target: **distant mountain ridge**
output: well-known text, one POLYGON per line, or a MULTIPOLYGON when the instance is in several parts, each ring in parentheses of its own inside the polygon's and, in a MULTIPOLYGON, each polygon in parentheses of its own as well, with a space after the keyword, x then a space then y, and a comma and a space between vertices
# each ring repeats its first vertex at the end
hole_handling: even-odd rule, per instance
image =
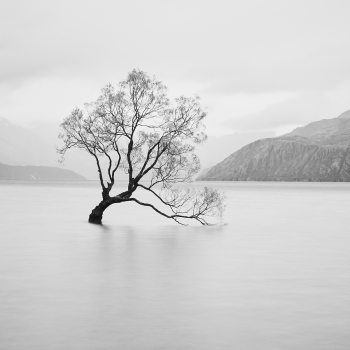
MULTIPOLYGON (((60 144, 58 137, 60 131, 59 122, 39 122, 31 124, 31 129, 24 128, 16 125, 4 118, 0 117, 0 162, 11 165, 58 166, 59 155, 55 152, 55 144, 60 144)), ((195 153, 199 156, 202 165, 202 169, 213 166, 236 150, 253 141, 260 138, 273 137, 275 132, 269 131, 254 132, 236 133, 217 137, 213 136, 209 136, 206 142, 196 147, 195 153)), ((98 180, 98 174, 95 162, 90 155, 83 151, 71 149, 65 157, 64 165, 89 179, 98 180)), ((118 171, 116 175, 119 181, 125 179, 125 175, 123 171, 118 171)))
POLYGON ((197 180, 251 181, 350 181, 350 110, 341 114, 338 118, 317 121, 296 129, 289 133, 279 137, 258 140, 245 146, 220 162, 197 180))
MULTIPOLYGON (((59 144, 58 134, 59 132, 59 127, 58 125, 43 131, 42 136, 35 132, 12 123, 3 117, 0 117, 0 162, 6 164, 16 166, 22 166, 26 165, 39 166, 59 167, 58 159, 60 158, 55 149, 55 144, 59 144)), ((68 168, 81 174, 90 179, 97 179, 97 170, 94 162, 89 155, 77 150, 72 150, 67 156, 64 163, 68 168)))
POLYGON ((87 180, 84 177, 70 170, 57 168, 58 167, 34 166, 13 166, 1 163, 0 164, 0 180, 55 180, 59 181, 74 180, 87 180))
POLYGON ((321 144, 348 145, 350 138, 350 109, 339 116, 339 117, 331 119, 326 119, 314 122, 311 123, 303 127, 296 128, 291 132, 282 136, 286 137, 295 136, 299 136, 308 138, 312 141, 321 144))
POLYGON ((47 143, 41 138, 34 133, 28 130, 11 123, 7 119, 0 117, 0 162, 12 165, 27 165, 31 164, 40 165, 56 165, 52 156, 53 152, 49 153, 47 143))

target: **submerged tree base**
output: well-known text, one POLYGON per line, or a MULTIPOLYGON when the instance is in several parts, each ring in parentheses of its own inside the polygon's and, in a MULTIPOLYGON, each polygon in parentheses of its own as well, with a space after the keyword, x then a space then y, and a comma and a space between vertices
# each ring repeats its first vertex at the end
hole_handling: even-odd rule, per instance
POLYGON ((102 224, 102 219, 104 211, 112 204, 110 198, 108 200, 104 200, 102 201, 94 208, 89 216, 88 222, 90 223, 97 224, 102 224))
POLYGON ((102 215, 98 215, 91 213, 89 216, 88 222, 90 223, 97 224, 102 224, 102 215))

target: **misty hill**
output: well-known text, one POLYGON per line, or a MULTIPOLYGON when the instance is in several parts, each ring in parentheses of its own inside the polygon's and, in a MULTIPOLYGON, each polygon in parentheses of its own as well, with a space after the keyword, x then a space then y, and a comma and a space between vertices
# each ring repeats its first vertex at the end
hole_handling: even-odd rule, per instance
MULTIPOLYGON (((60 133, 59 123, 47 122, 43 122, 32 124, 30 130, 16 125, 5 119, 0 117, 0 162, 7 164, 16 165, 58 166, 59 155, 55 152, 55 145, 59 144, 58 134, 60 133)), ((273 137, 273 132, 249 132, 247 133, 238 133, 217 137, 213 136, 209 136, 206 142, 196 147, 196 153, 199 157, 202 165, 202 169, 212 167, 236 150, 253 141, 260 138, 273 137)), ((98 175, 95 162, 90 155, 80 150, 72 149, 67 154, 65 158, 64 166, 80 174, 89 179, 94 180, 98 180, 98 175)), ((125 174, 121 170, 116 176, 120 180, 125 178, 125 174)))
MULTIPOLYGON (((59 144, 58 136, 59 132, 59 125, 45 124, 38 133, 36 129, 30 130, 13 124, 5 118, 0 117, 0 162, 11 165, 30 165, 41 166, 58 167, 59 156, 56 152, 55 145, 59 144)), ((94 163, 88 155, 77 150, 72 150, 66 157, 64 166, 76 172, 81 174, 90 179, 97 179, 97 171, 94 163)))
POLYGON ((84 177, 70 170, 63 169, 55 167, 35 166, 13 166, 1 163, 0 164, 0 180, 86 180, 84 177))
POLYGON ((48 150, 49 147, 45 141, 34 133, 11 123, 4 118, 0 117, 0 162, 13 165, 27 165, 31 164, 42 165, 54 165, 54 159, 48 150))
MULTIPOLYGON (((247 144, 261 138, 273 137, 274 133, 271 131, 258 131, 254 132, 243 132, 220 136, 209 136, 206 142, 200 145, 196 145, 195 153, 199 156, 201 163, 202 169, 214 166, 216 164, 221 161, 235 151, 247 144)), ((42 138, 46 140, 49 143, 56 139, 60 131, 58 124, 42 123, 37 123, 32 130, 42 138)), ((84 175, 87 173, 92 174, 97 180, 97 173, 94 160, 91 160, 91 157, 83 152, 73 149, 67 153, 67 159, 65 163, 72 169, 76 170, 71 166, 75 166, 70 161, 70 157, 84 157, 86 168, 88 163, 92 168, 85 172, 78 171, 84 175)), ((119 174, 119 179, 123 179, 125 178, 124 174, 119 174)))
POLYGON ((207 167, 209 168, 205 168, 201 170, 197 176, 198 179, 202 177, 208 173, 212 168, 213 167, 207 167))
POLYGON ((247 145, 234 153, 212 168, 205 174, 197 179, 202 180, 252 181, 350 181, 350 110, 336 118, 318 121, 296 129, 289 133, 280 137, 261 139, 247 145))

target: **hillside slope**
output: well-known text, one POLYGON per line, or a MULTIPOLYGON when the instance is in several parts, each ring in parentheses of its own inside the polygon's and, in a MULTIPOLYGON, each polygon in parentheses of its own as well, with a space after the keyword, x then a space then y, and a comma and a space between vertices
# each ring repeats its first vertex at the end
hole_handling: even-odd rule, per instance
POLYGON ((66 180, 86 180, 84 177, 70 170, 63 169, 55 167, 35 166, 13 166, 1 163, 0 164, 0 180, 59 180, 57 181, 66 180))
POLYGON ((350 111, 347 111, 337 118, 315 122, 303 127, 295 129, 291 133, 275 138, 260 139, 242 148, 219 163, 197 180, 255 181, 350 181, 350 111))
MULTIPOLYGON (((59 144, 58 136, 59 130, 58 126, 44 129, 42 133, 38 133, 33 130, 26 129, 12 123, 7 119, 0 117, 0 162, 5 164, 22 166, 27 165, 58 167, 59 165, 58 161, 60 157, 56 152, 55 145, 59 144)), ((79 173, 90 179, 98 179, 97 171, 94 159, 84 152, 77 150, 72 150, 66 157, 64 164, 67 168, 79 173)))
POLYGON ((31 164, 40 165, 51 166, 55 165, 55 158, 58 159, 57 155, 54 159, 54 150, 50 151, 49 147, 45 141, 32 132, 9 122, 9 121, 4 118, 0 117, 0 162, 13 165, 27 165, 31 164))

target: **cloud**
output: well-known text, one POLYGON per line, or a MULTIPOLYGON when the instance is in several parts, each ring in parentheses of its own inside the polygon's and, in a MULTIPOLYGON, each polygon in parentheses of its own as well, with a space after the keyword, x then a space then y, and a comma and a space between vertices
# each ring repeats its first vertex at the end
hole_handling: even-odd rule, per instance
POLYGON ((76 107, 82 107, 85 102, 96 100, 100 92, 100 87, 88 80, 75 79, 45 78, 36 79, 32 81, 28 81, 12 91, 5 91, 0 89, 1 96, 3 97, 0 104, 0 115, 13 122, 28 126, 28 121, 38 121, 36 120, 46 121, 50 120, 59 123, 76 107))
POLYGON ((283 130, 289 126, 304 125, 316 120, 335 118, 345 111, 350 109, 350 85, 345 85, 338 89, 327 93, 322 92, 302 93, 296 94, 291 98, 269 106, 261 111, 252 113, 237 115, 232 115, 221 123, 222 127, 237 130, 283 130), (339 99, 339 96, 343 96, 343 99, 339 99))
MULTIPOLYGON (((2 3, 0 15, 0 89, 2 96, 0 111, 4 117, 25 115, 30 119, 46 113, 48 103, 30 103, 39 100, 43 95, 53 109, 62 111, 71 109, 72 99, 65 92, 75 95, 77 103, 91 101, 91 89, 98 91, 108 82, 117 83, 133 68, 140 68, 164 81, 177 94, 198 93, 210 108, 210 113, 215 119, 208 119, 210 125, 222 123, 223 119, 231 119, 226 126, 248 128, 250 118, 259 118, 252 125, 262 127, 274 127, 296 118, 304 122, 323 103, 320 99, 350 82, 350 71, 347 66, 350 59, 349 23, 350 2, 346 0, 317 0, 283 2, 279 0, 221 1, 179 0, 175 2, 133 0, 129 1, 53 0, 13 0, 2 3), (282 96, 296 96, 303 101, 298 110, 293 104, 269 110, 286 99, 282 96), (234 106, 239 98, 248 103, 238 110, 234 106), (265 96, 267 103, 263 104, 258 96, 265 96), (264 109, 268 112, 266 117, 259 113, 264 109), (312 98, 307 104, 304 98, 312 98), (294 108, 293 113, 287 109, 294 108)), ((331 115, 336 110, 328 106, 331 115)))
MULTIPOLYGON (((203 94, 202 102, 205 107, 207 107, 208 115, 206 119, 206 122, 208 133, 217 135, 224 134, 241 130, 247 131, 247 127, 242 127, 240 120, 241 117, 247 115, 256 115, 278 104, 280 104, 293 98, 294 94, 282 92, 270 92, 266 93, 237 93, 230 95, 212 95, 208 93, 203 94)), ((256 125, 251 125, 252 130, 271 130, 270 125, 257 127, 256 125)))
POLYGON ((2 52, 0 59, 0 76, 2 83, 39 76, 55 75, 64 76, 98 76, 113 77, 137 67, 168 77, 189 78, 207 86, 217 93, 282 91, 301 89, 326 89, 350 79, 350 71, 346 68, 350 58, 350 44, 348 37, 350 26, 347 16, 350 10, 350 3, 346 1, 309 1, 303 2, 257 1, 241 2, 223 1, 219 3, 181 0, 175 3, 156 1, 66 1, 19 1, 13 0, 5 5, 0 14, 0 45, 2 52))

